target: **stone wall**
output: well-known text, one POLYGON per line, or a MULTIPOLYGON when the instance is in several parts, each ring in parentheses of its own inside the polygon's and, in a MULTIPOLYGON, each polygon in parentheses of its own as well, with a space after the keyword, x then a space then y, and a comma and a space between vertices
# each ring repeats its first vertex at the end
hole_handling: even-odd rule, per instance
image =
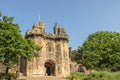
POLYGON ((77 72, 78 72, 79 65, 75 62, 72 62, 71 60, 70 65, 70 72, 71 74, 77 72))
MULTIPOLYGON (((13 66, 10 70, 9 68, 9 73, 16 73, 17 69, 18 71, 18 66, 14 65, 16 66, 13 66)), ((5 73, 6 71, 6 66, 4 66, 4 65, 0 63, 0 73, 5 73)))

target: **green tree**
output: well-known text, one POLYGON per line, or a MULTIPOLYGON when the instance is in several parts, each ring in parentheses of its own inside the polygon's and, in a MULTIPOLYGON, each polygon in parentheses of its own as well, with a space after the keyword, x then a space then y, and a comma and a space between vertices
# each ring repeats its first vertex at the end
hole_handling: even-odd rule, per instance
POLYGON ((42 48, 39 46, 35 45, 33 41, 30 39, 29 38, 27 39, 20 34, 20 32, 18 24, 15 24, 12 22, 13 18, 14 17, 2 16, 1 12, 0 14, 0 62, 7 67, 6 70, 6 74, 8 74, 9 69, 13 67, 14 65, 19 64, 20 60, 20 57, 24 57, 26 60, 30 60, 31 58, 35 56, 39 56, 38 51, 42 48))
POLYGON ((88 68, 92 69, 101 70, 117 71, 120 70, 120 33, 116 32, 103 31, 100 31, 96 32, 88 36, 87 40, 83 43, 83 45, 78 48, 78 52, 75 57, 75 58, 77 62, 82 64, 88 68))

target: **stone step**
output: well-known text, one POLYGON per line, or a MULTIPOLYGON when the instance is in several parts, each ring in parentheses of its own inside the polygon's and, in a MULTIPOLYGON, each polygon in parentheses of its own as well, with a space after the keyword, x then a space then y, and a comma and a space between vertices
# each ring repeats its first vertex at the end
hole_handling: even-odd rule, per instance
POLYGON ((62 78, 60 77, 48 76, 46 77, 27 77, 27 80, 70 80, 68 79, 62 78))

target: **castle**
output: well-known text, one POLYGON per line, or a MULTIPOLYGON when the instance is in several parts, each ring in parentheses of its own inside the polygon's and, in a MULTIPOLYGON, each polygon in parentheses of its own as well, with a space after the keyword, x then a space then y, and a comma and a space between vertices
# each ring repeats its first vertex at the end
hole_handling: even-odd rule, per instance
POLYGON ((41 51, 39 51, 40 57, 33 58, 32 61, 30 61, 26 63, 25 62, 24 60, 22 61, 21 72, 25 73, 28 76, 51 76, 66 77, 70 75, 70 67, 69 52, 68 45, 69 39, 67 34, 65 30, 65 29, 59 27, 57 23, 54 26, 54 34, 48 33, 45 32, 45 26, 44 22, 40 22, 39 20, 39 22, 34 24, 32 28, 32 30, 27 30, 26 35, 26 37, 32 38, 32 39, 35 43, 36 44, 42 46, 43 46, 41 51))
MULTIPOLYGON (((64 28, 60 28, 57 23, 54 26, 53 31, 54 29, 54 34, 45 32, 45 26, 44 22, 39 21, 39 22, 34 24, 32 28, 32 30, 27 30, 25 37, 28 37, 32 39, 36 45, 38 45, 42 46, 42 49, 37 53, 41 56, 37 57, 33 57, 31 61, 27 61, 23 58, 21 58, 20 65, 16 65, 12 68, 10 70, 11 73, 16 73, 16 71, 21 71, 19 72, 23 74, 18 76, 29 76, 33 77, 48 76, 65 77, 67 77, 72 73, 76 72, 78 69, 77 63, 72 61, 71 62, 71 57, 73 52, 72 52, 71 48, 68 48, 69 37, 68 36, 65 29, 64 28)), ((6 67, 4 65, 0 64, 0 72, 5 72, 6 67)))

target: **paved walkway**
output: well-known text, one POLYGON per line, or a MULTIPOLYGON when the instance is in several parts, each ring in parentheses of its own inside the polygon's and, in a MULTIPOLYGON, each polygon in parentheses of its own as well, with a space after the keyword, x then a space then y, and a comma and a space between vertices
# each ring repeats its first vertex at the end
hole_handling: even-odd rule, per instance
POLYGON ((27 77, 27 79, 25 80, 70 80, 68 79, 58 77, 50 76, 46 76, 48 77, 27 77))

